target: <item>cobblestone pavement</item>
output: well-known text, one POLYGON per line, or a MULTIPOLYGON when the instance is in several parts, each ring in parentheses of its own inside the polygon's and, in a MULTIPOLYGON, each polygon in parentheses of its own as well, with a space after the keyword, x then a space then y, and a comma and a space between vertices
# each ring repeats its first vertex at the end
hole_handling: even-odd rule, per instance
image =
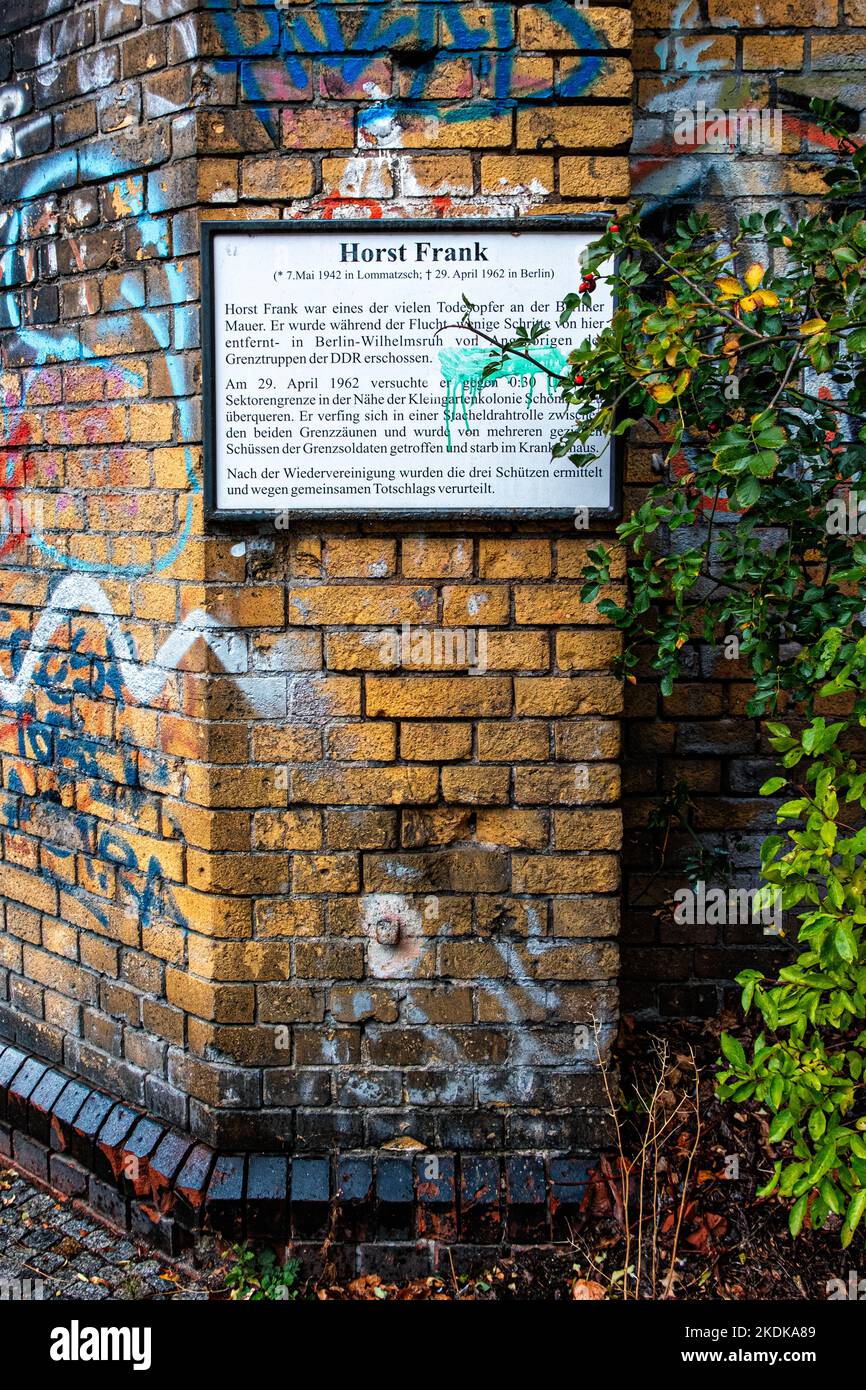
POLYGON ((156 1257, 153 1251, 112 1233, 89 1216, 73 1210, 71 1202, 64 1202, 38 1189, 13 1169, 0 1166, 0 1299, 28 1297, 86 1300, 120 1299, 125 1300, 208 1300, 214 1276, 194 1276, 156 1257))

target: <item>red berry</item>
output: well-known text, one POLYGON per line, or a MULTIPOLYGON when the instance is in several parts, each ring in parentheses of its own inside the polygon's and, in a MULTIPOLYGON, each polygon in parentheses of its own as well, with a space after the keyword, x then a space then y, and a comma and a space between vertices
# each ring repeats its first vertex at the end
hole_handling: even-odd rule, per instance
POLYGON ((612 233, 617 233, 620 229, 619 224, 614 223, 610 225, 609 230, 612 233))
POLYGON ((574 379, 576 384, 583 384, 585 379, 581 373, 576 374, 574 379))

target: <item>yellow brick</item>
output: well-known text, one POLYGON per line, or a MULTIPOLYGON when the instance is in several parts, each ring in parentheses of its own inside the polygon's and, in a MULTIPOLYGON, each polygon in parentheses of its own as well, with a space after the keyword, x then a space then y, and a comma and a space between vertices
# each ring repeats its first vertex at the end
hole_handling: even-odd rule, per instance
POLYGON ((286 725, 277 727, 269 726, 254 726, 252 734, 253 759, 257 762, 285 763, 303 761, 314 761, 321 758, 323 749, 322 734, 318 729, 286 725))
POLYGON ((512 809, 490 810, 484 809, 477 812, 475 838, 480 842, 511 848, 540 849, 547 846, 549 834, 547 815, 542 811, 512 809))
POLYGON ((467 576, 472 573, 473 545, 471 539, 449 539, 418 536, 404 538, 402 545, 402 565, 404 578, 447 578, 467 576))
POLYGON ((552 95, 554 80, 554 63, 552 58, 534 53, 530 54, 510 54, 506 57, 492 53, 479 74, 479 94, 483 97, 498 98, 503 78, 503 65, 506 73, 510 97, 518 99, 525 98, 538 99, 552 95))
POLYGON ((321 813, 308 808, 291 811, 260 811, 255 813, 253 834, 256 847, 263 850, 311 850, 320 848, 322 844, 322 820, 321 813))
POLYGON ((413 803, 424 804, 435 800, 438 793, 438 769, 424 766, 367 767, 328 765, 316 768, 298 767, 291 770, 292 801, 304 803, 365 806, 413 803))
POLYGON ((325 550, 325 568, 328 576, 340 578, 381 578, 393 575, 396 567, 396 540, 330 538, 327 542, 325 550))
POLYGON ((46 442, 50 444, 83 445, 95 445, 123 442, 126 436, 126 408, 119 405, 109 405, 71 411, 66 409, 49 411, 45 414, 43 427, 46 442))
POLYGON ((287 856, 279 854, 231 853, 214 853, 191 847, 187 850, 187 876, 190 887, 222 895, 274 894, 289 891, 289 868, 287 856))
POLYGON ((174 407, 169 404, 135 404, 130 407, 130 429, 129 436, 132 442, 145 441, 163 442, 172 439, 174 424, 174 407))
POLYGON ((464 155, 416 155, 406 157, 400 164, 403 192, 405 196, 414 196, 471 195, 474 190, 474 179, 471 159, 464 155))
POLYGON ((304 936, 318 937, 324 935, 324 900, 295 897, 289 898, 281 897, 274 899, 261 899, 256 903, 255 912, 256 934, 257 938, 304 936))
POLYGON ((328 669, 353 671, 358 670, 386 670, 394 668, 400 664, 402 639, 400 629, 388 627, 369 631, 365 630, 329 632, 325 638, 325 658, 328 669))
POLYGON ((757 29, 765 32, 776 27, 810 28, 819 26, 826 27, 836 25, 838 12, 838 0, 813 0, 808 7, 802 6, 798 0, 709 0, 709 15, 711 23, 732 27, 757 29))
POLYGON ((607 148, 627 145, 632 135, 632 115, 630 107, 580 107, 543 105, 539 107, 520 110, 517 115, 517 144, 520 149, 538 149, 550 144, 567 148, 607 148))
POLYGON ((511 711, 511 683, 509 679, 480 676, 427 678, 415 677, 366 677, 367 716, 440 718, 505 715, 511 711))
POLYGON ((509 616, 509 593, 507 585, 493 586, 467 584, 463 585, 446 585, 443 589, 443 619, 446 625, 454 627, 483 626, 507 623, 509 616))
MULTIPOLYGON (((574 50, 575 40, 569 26, 559 23, 548 12, 543 4, 534 4, 520 7, 518 19, 519 44, 523 49, 538 50, 574 50)), ((580 9, 580 14, 589 24, 600 42, 610 48, 629 49, 632 38, 632 24, 630 12, 623 8, 602 8, 593 6, 580 9)), ((665 21, 664 28, 670 27, 670 16, 665 21)))
POLYGON ((617 764, 595 763, 574 764, 557 763, 544 766, 538 764, 514 768, 514 798, 518 805, 545 806, 551 805, 572 806, 608 803, 619 799, 620 791, 620 770, 617 764))
POLYGON ((390 157, 386 155, 373 156, 357 156, 349 158, 327 158, 322 161, 322 191, 327 196, 337 195, 342 197, 368 199, 388 199, 394 195, 394 182, 390 157))
POLYGON ((622 842, 622 816, 618 810, 575 810, 557 811, 553 815, 555 845, 558 850, 587 851, 604 849, 619 850, 622 842))
POLYGON ((267 200, 308 197, 312 192, 314 172, 312 163, 309 159, 277 155, 244 160, 241 167, 241 196, 245 198, 267 200))
POLYGON ((559 162, 559 189, 564 196, 584 198, 609 198, 626 197, 631 189, 628 159, 602 156, 563 156, 559 162))
POLYGON ((514 893, 547 893, 551 894, 597 892, 613 892, 618 888, 620 879, 618 859, 614 856, 586 854, 578 856, 560 855, 551 856, 533 855, 514 855, 512 862, 512 880, 514 893))
POLYGON ((587 677, 519 677, 515 679, 515 707, 518 714, 549 716, 589 714, 616 714, 622 709, 622 683, 614 677, 591 676, 587 677))
POLYGON ((551 545, 547 540, 507 538, 503 539, 481 539, 479 553, 479 573, 483 578, 494 579, 523 578, 545 578, 551 573, 551 545))
POLYGON ((116 823, 110 830, 109 850, 100 849, 99 853, 105 858, 121 864, 127 859, 124 850, 128 850, 136 864, 147 866, 154 858, 158 864, 161 876, 179 883, 183 881, 183 848, 179 843, 162 840, 138 833, 116 823))
POLYGON ((557 759, 575 762, 579 761, 618 758, 621 746, 621 735, 619 723, 592 718, 565 722, 554 726, 555 748, 557 759))
POLYGON ((281 585, 251 585, 234 589, 226 588, 213 588, 209 590, 207 601, 207 611, 221 623, 228 627, 282 626, 284 621, 284 592, 281 585))
POLYGON ((565 670, 597 670, 609 667, 622 650, 622 634, 617 631, 601 631, 593 630, 560 632, 556 634, 556 663, 559 668, 565 670))
POLYGON ((507 804, 509 792, 510 772, 509 767, 465 765, 450 765, 442 769, 442 794, 445 801, 468 805, 475 804, 486 805, 507 804))
MULTIPOLYGON (((154 481, 157 487, 185 489, 189 486, 188 467, 198 470, 200 462, 200 453, 199 449, 186 447, 180 448, 167 448, 153 450, 154 481)), ((145 464, 148 456, 144 455, 145 464)))
POLYGON ((422 112, 411 107, 397 108, 392 114, 393 126, 399 133, 400 148, 408 150, 427 149, 473 149, 504 147, 510 145, 512 140, 512 112, 499 109, 492 102, 486 109, 482 103, 477 103, 474 109, 477 113, 471 121, 455 121, 441 118, 436 112, 422 112))
POLYGON ((471 97, 473 89, 473 74, 471 60, 467 57, 454 57, 441 53, 435 60, 420 70, 413 68, 400 71, 397 76, 397 93, 400 97, 434 101, 471 97))
MULTIPOLYGON (((606 623, 604 616, 599 614, 596 602, 584 603, 580 599, 581 587, 577 582, 564 584, 545 584, 515 587, 514 600, 515 619, 518 624, 556 625, 606 623)), ((618 591, 608 585, 599 597, 620 597, 618 591)))
POLYGON ((356 893, 360 887, 358 855, 351 852, 314 855, 294 855, 292 870, 293 875, 292 884, 293 893, 356 893))
MULTIPOLYGON (((630 97, 633 83, 632 62, 627 58, 605 58, 589 89, 593 99, 630 97)), ((583 73, 587 60, 584 56, 568 56, 560 59, 558 68, 557 91, 568 96, 573 82, 578 82, 578 91, 583 82, 583 73)), ((736 48, 735 39, 712 40, 708 46, 707 61, 720 61, 730 47, 730 67, 734 66, 736 48)), ((636 68, 639 63, 633 58, 636 68)))
POLYGON ((189 969, 207 980, 219 981, 223 980, 248 982, 284 980, 290 978, 291 968, 290 954, 282 943, 266 943, 252 940, 240 942, 206 940, 191 934, 189 941, 189 969))
MULTIPOLYGON (((525 673, 533 670, 544 671, 550 667, 550 639, 547 631, 509 632, 491 630, 484 634, 486 641, 486 668, 491 671, 519 670, 525 673)), ((479 642, 478 661, 482 659, 483 652, 479 642)))
POLYGON ((197 172, 198 201, 206 203, 213 202, 219 203, 236 202, 237 198, 238 172, 238 161, 230 159, 213 159, 203 158, 198 161, 197 172))
POLYGON ((801 71, 804 64, 804 37, 774 34, 766 36, 748 35, 743 39, 743 65, 746 70, 768 71, 779 70, 801 71))
POLYGON ((381 584, 358 585, 337 584, 294 587, 289 589, 289 621, 301 625, 342 625, 404 622, 423 622, 435 614, 435 592, 428 588, 381 584))
MULTIPOLYGON (((557 545, 557 564, 559 578, 579 578, 589 558, 589 551, 598 542, 570 540, 560 540, 557 545)), ((624 549, 619 543, 611 544, 607 543, 605 547, 611 557, 610 565, 611 577, 615 579, 624 577, 626 570, 626 558, 624 549)))
POLYGON ((212 811, 172 801, 163 803, 162 812, 164 830, 169 835, 180 834, 187 844, 214 851, 240 848, 249 844, 250 818, 247 812, 212 811))
POLYGON ((599 938, 618 935, 620 928, 620 913, 618 900, 609 898, 559 898, 553 904, 553 926, 552 933, 554 937, 589 938, 599 938))
POLYGON ((405 723, 401 725, 400 752, 402 758, 415 761, 440 762, 465 758, 471 754, 472 740, 472 726, 468 724, 447 723, 441 724, 431 723, 405 723))
POLYGON ((213 983, 174 969, 168 969, 166 973, 166 996, 170 1003, 197 1017, 218 1022, 252 1022, 254 1015, 254 989, 248 985, 231 986, 213 983))
POLYGON ((352 112, 322 107, 295 107, 283 112, 282 121, 282 144, 294 149, 326 150, 352 148, 355 142, 352 112))
POLYGON ((359 715, 361 711, 361 683, 358 677, 326 675, 316 676, 303 678, 290 686, 289 707, 289 716, 301 722, 308 721, 317 722, 325 718, 359 715))
POLYGON ((286 792, 279 787, 275 768, 242 767, 229 769, 211 767, 205 764, 190 763, 185 766, 185 799, 196 805, 223 808, 278 806, 286 804, 286 792))
POLYGON ((483 193, 498 194, 529 191, 538 194, 548 194, 554 191, 553 158, 545 156, 485 156, 481 162, 481 187, 483 193))
POLYGON ((506 721, 483 722, 478 724, 478 756, 483 761, 506 762, 540 760, 546 760, 549 755, 549 726, 543 721, 518 720, 506 721))
POLYGON ((172 584, 146 583, 140 582, 134 586, 135 614, 137 618, 156 621, 175 622, 177 618, 177 588, 172 584))
POLYGON ((348 761, 392 761, 396 755, 396 724, 367 721, 366 722, 333 726, 327 733, 327 757, 348 761))

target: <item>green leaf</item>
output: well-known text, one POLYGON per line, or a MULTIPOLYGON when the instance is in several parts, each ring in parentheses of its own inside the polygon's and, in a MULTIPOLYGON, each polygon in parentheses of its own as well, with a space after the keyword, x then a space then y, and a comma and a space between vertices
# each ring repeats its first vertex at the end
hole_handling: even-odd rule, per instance
POLYGON ((789 1215, 789 1226, 790 1234, 795 1238, 799 1235, 802 1228, 808 1207, 808 1193, 804 1193, 795 1203, 789 1215))
POLYGON ((866 1210, 866 1189, 860 1189, 852 1198, 847 1210, 841 1237, 842 1245, 846 1248, 850 1244, 856 1230, 866 1210))
POLYGON ((761 494, 761 485, 757 477, 750 474, 739 481, 734 491, 734 500, 738 506, 747 509, 754 505, 758 500, 761 494))
POLYGON ((786 785, 787 785, 787 779, 780 776, 775 776, 770 778, 762 784, 759 790, 759 795, 771 795, 786 785))
POLYGON ((721 1048, 724 1055, 731 1064, 738 1070, 745 1070, 747 1065, 745 1053, 741 1043, 730 1035, 723 1032, 720 1039, 721 1048))
POLYGON ((776 1143, 782 1140, 794 1124, 794 1117, 790 1110, 786 1108, 776 1116, 770 1128, 768 1138, 770 1143, 776 1143))

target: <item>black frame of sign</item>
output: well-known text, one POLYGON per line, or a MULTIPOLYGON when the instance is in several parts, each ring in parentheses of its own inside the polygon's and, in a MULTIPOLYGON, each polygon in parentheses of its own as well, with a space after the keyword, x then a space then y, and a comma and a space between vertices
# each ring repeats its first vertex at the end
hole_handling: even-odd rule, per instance
MULTIPOLYGON (((517 508, 499 507, 448 509, 356 508, 314 509, 291 505, 261 510, 219 509, 216 500, 216 413, 214 311, 214 242, 218 235, 282 235, 305 232, 368 235, 380 233, 454 232, 465 236, 471 232, 575 234, 594 230, 602 233, 611 222, 611 214, 590 213, 558 218, 475 219, 364 219, 350 218, 265 221, 204 220, 201 224, 203 414, 204 466, 204 507, 206 520, 220 522, 273 522, 276 517, 297 518, 307 524, 362 521, 435 523, 438 529, 450 521, 464 527, 467 521, 524 520, 573 521, 574 508, 517 508)), ((610 441, 610 485, 608 506, 588 509, 588 524, 618 521, 622 514, 623 436, 613 435, 610 441)))

